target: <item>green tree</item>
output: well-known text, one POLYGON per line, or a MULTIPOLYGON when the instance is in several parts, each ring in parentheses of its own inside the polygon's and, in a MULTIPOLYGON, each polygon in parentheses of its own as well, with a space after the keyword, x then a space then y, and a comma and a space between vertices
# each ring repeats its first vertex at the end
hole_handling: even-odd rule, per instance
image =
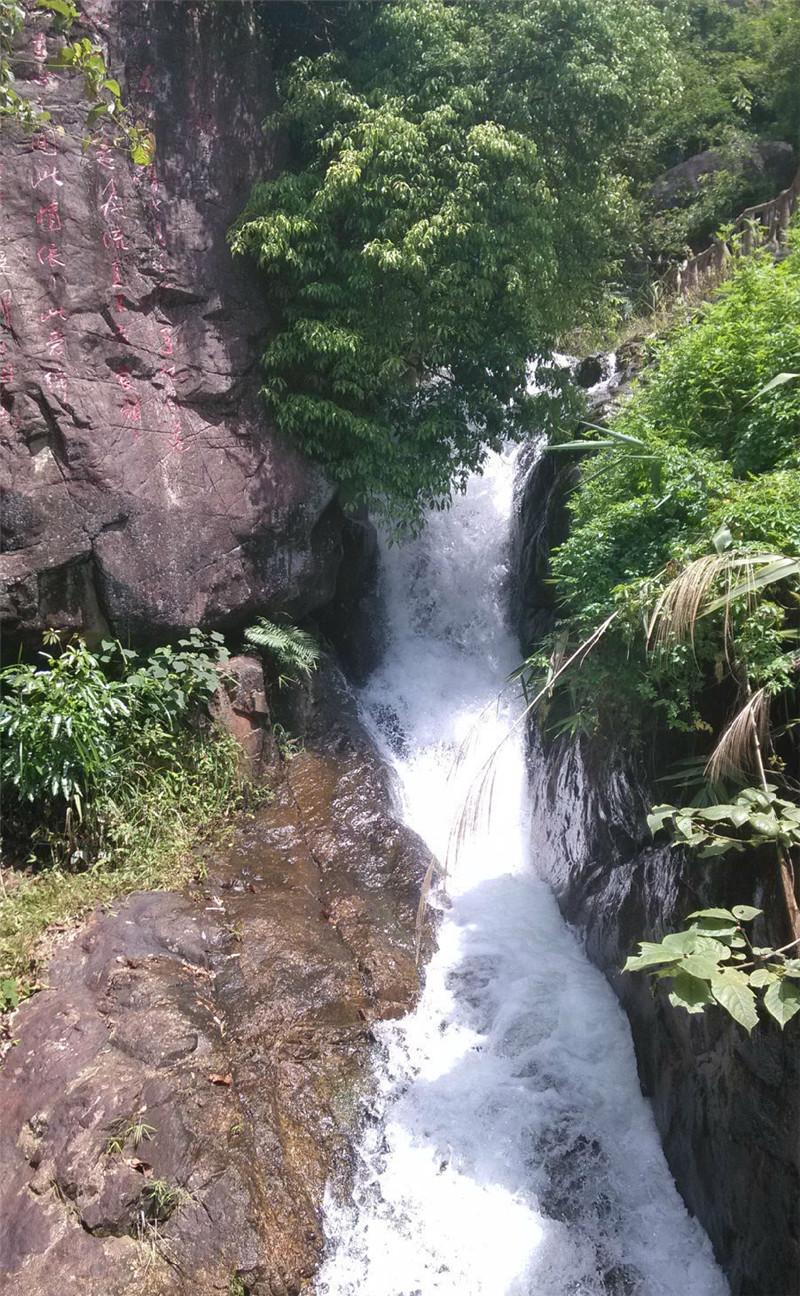
POLYGON ((546 361, 557 338, 594 308, 598 313, 619 261, 630 207, 624 172, 634 129, 651 116, 675 83, 668 36, 653 5, 622 0, 513 0, 497 5, 475 0, 398 0, 350 5, 341 17, 336 51, 295 60, 285 78, 279 124, 289 133, 291 168, 259 185, 231 237, 233 251, 253 255, 266 274, 266 290, 279 318, 264 355, 265 391, 278 426, 321 462, 353 502, 367 501, 401 524, 415 525, 424 506, 443 506, 494 446, 527 432, 547 401, 526 391, 529 360, 546 361))

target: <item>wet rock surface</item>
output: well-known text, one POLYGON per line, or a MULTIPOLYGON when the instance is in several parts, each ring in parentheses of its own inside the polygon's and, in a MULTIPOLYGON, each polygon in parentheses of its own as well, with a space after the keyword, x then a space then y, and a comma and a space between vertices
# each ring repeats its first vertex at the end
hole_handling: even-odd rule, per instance
POLYGON ((207 876, 186 894, 141 893, 94 917, 54 958, 47 988, 21 1007, 1 1082, 0 1291, 35 1296, 75 1290, 90 1296, 229 1293, 235 1276, 253 1296, 285 1296, 307 1290, 322 1253, 320 1209, 325 1183, 346 1184, 352 1135, 368 1070, 372 1022, 406 1012, 415 996, 414 933, 419 887, 430 857, 421 842, 392 816, 389 777, 360 726, 341 675, 329 666, 322 674, 309 715, 304 749, 292 759, 272 801, 239 826, 230 849, 208 863, 207 876))
POLYGON ((18 68, 23 90, 29 77, 60 128, 4 137, 2 172, 3 247, 0 258, 0 472, 3 488, 0 614, 7 630, 30 639, 45 625, 156 640, 192 625, 236 627, 266 608, 286 610, 297 619, 325 605, 333 595, 342 549, 342 518, 330 484, 269 425, 260 392, 260 355, 269 309, 253 266, 232 259, 225 238, 257 179, 275 172, 277 142, 261 128, 275 101, 274 32, 268 3, 151 4, 130 0, 87 0, 87 33, 109 49, 109 68, 123 83, 125 99, 155 133, 158 153, 151 168, 135 167, 122 151, 103 145, 83 149, 86 107, 75 79, 47 73, 43 60, 56 44, 47 36, 18 68))
MULTIPOLYGON (((640 939, 657 939, 680 926, 690 910, 707 905, 754 904, 775 917, 756 926, 755 943, 781 945, 785 940, 773 860, 738 856, 735 864, 690 861, 680 852, 654 846, 646 825, 646 812, 664 796, 626 756, 624 735, 610 735, 605 742, 544 742, 533 732, 529 759, 533 832, 532 849, 537 868, 550 883, 565 917, 581 933, 590 957, 605 971, 630 1020, 642 1087, 651 1100, 667 1159, 684 1200, 706 1229, 735 1296, 799 1296, 800 1282, 800 1047, 797 1033, 763 1020, 750 1037, 719 1010, 694 1017, 670 1006, 665 992, 654 993, 648 978, 619 973, 640 939)), ((547 571, 547 550, 564 525, 564 481, 546 459, 535 461, 521 487, 517 548, 517 620, 522 632, 541 634, 553 612, 546 586, 539 584, 547 571)))

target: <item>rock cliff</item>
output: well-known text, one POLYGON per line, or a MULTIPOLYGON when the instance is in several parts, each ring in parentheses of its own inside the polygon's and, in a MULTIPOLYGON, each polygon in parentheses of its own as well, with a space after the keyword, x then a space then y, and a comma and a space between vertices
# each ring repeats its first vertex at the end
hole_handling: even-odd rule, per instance
POLYGON ((108 49, 109 67, 123 84, 124 98, 155 133, 158 153, 151 168, 136 168, 122 151, 102 144, 84 148, 85 107, 80 86, 43 66, 52 37, 36 39, 18 69, 53 115, 53 124, 31 136, 5 134, 1 169, 3 238, 0 260, 0 464, 3 491, 0 613, 7 631, 31 638, 45 624, 156 640, 191 625, 237 627, 257 610, 282 609, 299 618, 331 600, 341 555, 341 515, 328 482, 271 429, 258 393, 260 341, 269 306, 251 266, 232 261, 225 233, 243 207, 253 181, 275 169, 277 144, 261 127, 274 102, 273 29, 269 3, 141 3, 137 0, 88 0, 82 10, 90 34, 108 49))

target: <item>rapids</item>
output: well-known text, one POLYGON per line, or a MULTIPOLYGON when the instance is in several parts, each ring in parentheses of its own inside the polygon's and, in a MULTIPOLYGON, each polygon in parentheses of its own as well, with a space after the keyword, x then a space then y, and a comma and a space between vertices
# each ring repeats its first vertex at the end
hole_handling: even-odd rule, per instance
POLYGON ((649 1106, 641 1094, 627 1021, 603 975, 589 963, 536 870, 529 846, 524 740, 513 689, 496 701, 519 657, 507 623, 507 551, 513 503, 514 454, 494 455, 449 512, 432 514, 421 538, 383 553, 390 640, 383 664, 362 690, 362 706, 398 776, 405 819, 449 867, 435 954, 426 970, 421 1000, 411 1016, 380 1027, 375 1095, 363 1123, 353 1195, 343 1202, 329 1189, 326 1206, 327 1257, 316 1283, 318 1296, 724 1296, 728 1289, 702 1230, 686 1211, 667 1168, 649 1106), (497 748, 491 805, 454 852, 451 835, 475 777, 497 748))

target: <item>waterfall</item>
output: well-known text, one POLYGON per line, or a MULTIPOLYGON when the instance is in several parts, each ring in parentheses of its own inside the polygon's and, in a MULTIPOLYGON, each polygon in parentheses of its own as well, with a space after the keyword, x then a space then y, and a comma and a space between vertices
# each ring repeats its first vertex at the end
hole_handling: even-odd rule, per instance
POLYGON ((399 777, 405 818, 443 861, 465 797, 491 752, 497 751, 491 804, 451 858, 437 941, 417 1009, 404 1019, 380 1026, 374 1097, 362 1125, 353 1192, 344 1199, 331 1187, 326 1202, 327 1257, 318 1279, 317 1296, 721 1296, 728 1290, 700 1225, 689 1217, 669 1174, 649 1106, 640 1092, 627 1021, 603 975, 589 963, 536 870, 529 846, 524 749, 517 698, 504 685, 519 656, 506 620, 507 555, 514 483, 514 454, 494 455, 449 512, 432 514, 421 538, 383 552, 390 640, 384 662, 362 691, 363 708, 399 777))

